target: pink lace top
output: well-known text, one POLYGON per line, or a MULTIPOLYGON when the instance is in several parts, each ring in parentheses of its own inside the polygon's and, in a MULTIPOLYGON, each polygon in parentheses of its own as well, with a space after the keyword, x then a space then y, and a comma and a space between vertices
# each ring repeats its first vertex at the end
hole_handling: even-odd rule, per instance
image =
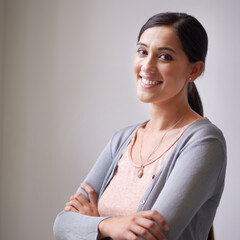
POLYGON ((134 163, 131 156, 131 150, 133 145, 135 141, 137 130, 130 143, 123 153, 118 163, 118 167, 116 172, 113 178, 103 193, 99 200, 98 207, 99 213, 101 217, 108 216, 121 216, 130 214, 136 212, 138 206, 147 188, 151 182, 155 175, 160 169, 169 152, 171 149, 181 136, 190 123, 182 128, 176 138, 162 154, 150 162, 153 162, 145 166, 143 175, 140 179, 137 175, 137 171, 139 170, 139 166, 134 163))

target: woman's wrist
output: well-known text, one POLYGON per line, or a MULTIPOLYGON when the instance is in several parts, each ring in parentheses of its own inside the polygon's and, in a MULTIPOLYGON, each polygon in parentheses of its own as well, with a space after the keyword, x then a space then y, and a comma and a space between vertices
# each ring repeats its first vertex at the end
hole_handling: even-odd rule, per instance
POLYGON ((107 224, 106 224, 109 218, 107 218, 103 220, 99 223, 98 228, 98 238, 97 238, 98 240, 101 239, 108 237, 109 237, 107 230, 107 224))

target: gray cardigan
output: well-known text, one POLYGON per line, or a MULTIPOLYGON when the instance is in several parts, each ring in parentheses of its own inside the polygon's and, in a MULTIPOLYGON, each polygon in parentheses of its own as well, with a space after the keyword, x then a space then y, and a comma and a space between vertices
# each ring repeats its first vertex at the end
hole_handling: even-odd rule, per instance
MULTIPOLYGON (((190 125, 185 131, 181 137, 171 150, 159 171, 148 188, 139 204, 137 211, 154 209, 161 213, 168 223, 170 227, 170 231, 165 233, 168 240, 206 240, 216 212, 223 191, 226 167, 226 146, 224 138, 220 130, 207 119, 202 119, 190 125)), ((84 182, 92 186, 99 197, 103 192, 112 178, 116 169, 119 158, 124 150, 130 142, 136 130, 140 124, 128 127, 115 133, 97 160, 84 182)), ((66 212, 62 211, 56 218, 54 225, 54 233, 56 240, 81 240, 79 239, 92 240, 97 239, 99 223, 106 218, 102 217, 93 217, 71 212, 66 212)), ((77 192, 82 192, 86 197, 87 195, 83 189, 79 188, 77 192)), ((127 196, 121 196, 124 201, 127 196)))

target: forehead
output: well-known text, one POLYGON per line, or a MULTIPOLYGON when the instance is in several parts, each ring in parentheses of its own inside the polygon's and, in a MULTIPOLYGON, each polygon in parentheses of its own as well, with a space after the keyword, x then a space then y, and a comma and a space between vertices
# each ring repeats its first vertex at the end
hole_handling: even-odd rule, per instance
POLYGON ((171 47, 175 49, 181 49, 181 43, 179 38, 173 28, 169 26, 157 26, 155 27, 149 28, 144 31, 140 38, 139 42, 143 43, 150 47, 157 47, 155 48, 164 47, 171 47))

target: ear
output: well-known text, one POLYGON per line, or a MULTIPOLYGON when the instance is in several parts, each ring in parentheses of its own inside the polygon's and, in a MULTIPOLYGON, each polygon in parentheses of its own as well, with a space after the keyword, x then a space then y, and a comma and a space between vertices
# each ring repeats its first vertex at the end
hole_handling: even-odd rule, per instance
POLYGON ((205 62, 199 61, 196 62, 192 64, 191 73, 190 73, 188 81, 191 82, 192 82, 200 76, 204 69, 205 64, 203 63, 205 62))

